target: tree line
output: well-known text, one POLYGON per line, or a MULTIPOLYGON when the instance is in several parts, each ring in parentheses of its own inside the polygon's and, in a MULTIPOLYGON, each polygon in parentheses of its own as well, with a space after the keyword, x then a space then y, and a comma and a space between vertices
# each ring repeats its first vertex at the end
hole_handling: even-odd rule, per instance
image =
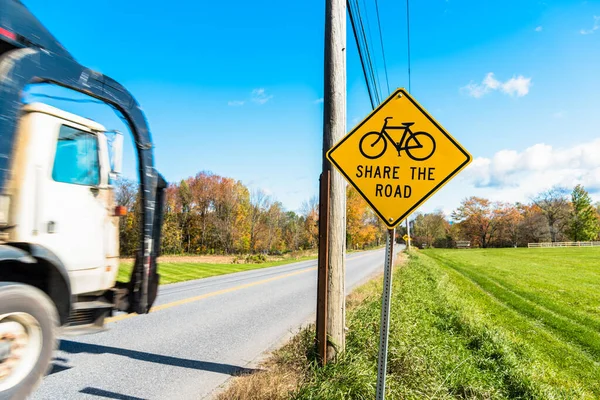
POLYGON ((413 241, 418 247, 454 247, 457 241, 469 241, 472 247, 508 247, 527 246, 527 243, 573 241, 586 241, 599 240, 600 228, 600 203, 593 204, 589 194, 582 185, 577 185, 571 190, 556 186, 533 197, 526 203, 494 202, 484 198, 472 196, 464 199, 459 206, 451 214, 451 222, 447 219, 442 211, 418 214, 415 219, 411 221, 413 241))
MULTIPOLYGON (((205 171, 167 186, 164 219, 162 230, 161 250, 163 254, 243 254, 256 253, 277 254, 318 248, 318 199, 314 197, 304 202, 299 212, 287 211, 282 204, 264 191, 259 189, 252 190, 239 181, 205 171)), ((385 228, 356 191, 348 186, 347 193, 347 247, 354 249, 360 249, 384 243, 385 228)), ((120 219, 120 251, 123 256, 133 255, 139 246, 140 200, 137 182, 121 178, 115 185, 116 203, 127 208, 128 214, 120 219)))

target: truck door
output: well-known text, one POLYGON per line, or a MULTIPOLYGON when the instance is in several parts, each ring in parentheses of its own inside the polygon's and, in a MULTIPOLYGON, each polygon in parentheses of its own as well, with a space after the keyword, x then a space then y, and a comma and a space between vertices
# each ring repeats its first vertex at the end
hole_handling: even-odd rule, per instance
POLYGON ((105 251, 104 247, 104 223, 106 219, 107 209, 104 203, 106 198, 101 192, 107 188, 101 188, 101 174, 98 136, 92 132, 64 124, 60 127, 53 160, 50 170, 51 176, 44 181, 43 208, 42 216, 47 227, 47 233, 44 241, 59 254, 68 270, 82 270, 99 268, 104 266, 105 251))

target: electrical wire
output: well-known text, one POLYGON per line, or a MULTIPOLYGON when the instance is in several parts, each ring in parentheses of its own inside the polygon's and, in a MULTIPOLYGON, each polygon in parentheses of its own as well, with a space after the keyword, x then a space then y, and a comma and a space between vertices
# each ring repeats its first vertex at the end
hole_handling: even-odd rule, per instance
MULTIPOLYGON (((406 8, 407 30, 407 42, 408 64, 408 92, 411 93, 411 75, 410 42, 410 25, 409 0, 406 0, 406 8)), ((406 217, 406 228, 407 232, 410 232, 409 222, 410 214, 406 217)), ((410 237, 408 241, 408 245, 409 247, 411 242, 410 237)))
POLYGON ((49 95, 45 94, 37 93, 29 93, 29 95, 37 97, 47 98, 62 101, 67 101, 79 103, 86 103, 107 104, 99 100, 87 99, 77 99, 65 97, 49 95))
POLYGON ((367 63, 369 70, 374 89, 376 100, 376 104, 379 104, 381 101, 381 97, 378 82, 377 75, 374 69, 373 64, 373 59, 372 59, 365 31, 362 17, 358 0, 355 0, 355 8, 357 12, 358 20, 358 25, 360 28, 360 33, 362 33, 363 46, 366 56, 367 63))
POLYGON ((379 32, 381 48, 385 74, 387 88, 388 92, 388 96, 391 94, 388 77, 387 67, 385 54, 384 49, 384 45, 382 36, 382 32, 379 13, 378 4, 378 0, 375 0, 376 13, 379 32))
POLYGON ((407 29, 407 41, 408 63, 408 90, 410 94, 411 92, 411 61, 410 54, 411 56, 410 45, 410 29, 409 4, 409 0, 406 0, 406 7, 407 29))
MULTIPOLYGON (((120 110, 111 104, 105 102, 100 100, 90 99, 78 99, 66 97, 50 95, 46 94, 38 93, 28 93, 32 96, 46 98, 61 101, 65 101, 77 103, 87 103, 100 104, 105 105, 113 109, 116 115, 126 126, 130 127, 129 121, 123 116, 120 110)), ((112 131, 105 131, 108 132, 119 132, 114 130, 112 131)))
POLYGON ((355 39, 363 72, 364 77, 372 108, 375 109, 375 103, 374 98, 369 81, 368 75, 365 63, 361 49, 360 40, 357 31, 351 4, 349 0, 347 0, 347 5, 349 16, 355 39))
MULTIPOLYGON (((372 33, 371 27, 369 21, 370 21, 368 9, 367 0, 362 0, 362 6, 364 10, 365 14, 365 21, 366 29, 368 33, 368 39, 370 43, 374 43, 372 33)), ((374 57, 373 62, 374 70, 377 71, 379 70, 377 63, 377 57, 374 57)), ((356 0, 357 2, 360 0, 356 0)))

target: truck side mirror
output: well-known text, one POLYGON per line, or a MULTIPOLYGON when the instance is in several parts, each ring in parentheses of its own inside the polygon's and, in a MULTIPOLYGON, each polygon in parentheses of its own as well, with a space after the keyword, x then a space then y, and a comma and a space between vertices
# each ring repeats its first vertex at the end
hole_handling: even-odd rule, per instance
POLYGON ((112 166, 111 170, 111 174, 118 175, 122 173, 123 148, 123 134, 117 131, 112 142, 111 151, 112 160, 111 161, 112 166))

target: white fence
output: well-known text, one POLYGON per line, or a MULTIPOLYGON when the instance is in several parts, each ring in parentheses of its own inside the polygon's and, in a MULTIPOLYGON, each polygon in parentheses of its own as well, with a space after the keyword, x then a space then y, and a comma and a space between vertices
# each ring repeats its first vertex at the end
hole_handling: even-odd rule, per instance
POLYGON ((565 247, 600 247, 600 241, 589 241, 587 242, 550 242, 532 243, 528 243, 528 248, 542 248, 565 247))

